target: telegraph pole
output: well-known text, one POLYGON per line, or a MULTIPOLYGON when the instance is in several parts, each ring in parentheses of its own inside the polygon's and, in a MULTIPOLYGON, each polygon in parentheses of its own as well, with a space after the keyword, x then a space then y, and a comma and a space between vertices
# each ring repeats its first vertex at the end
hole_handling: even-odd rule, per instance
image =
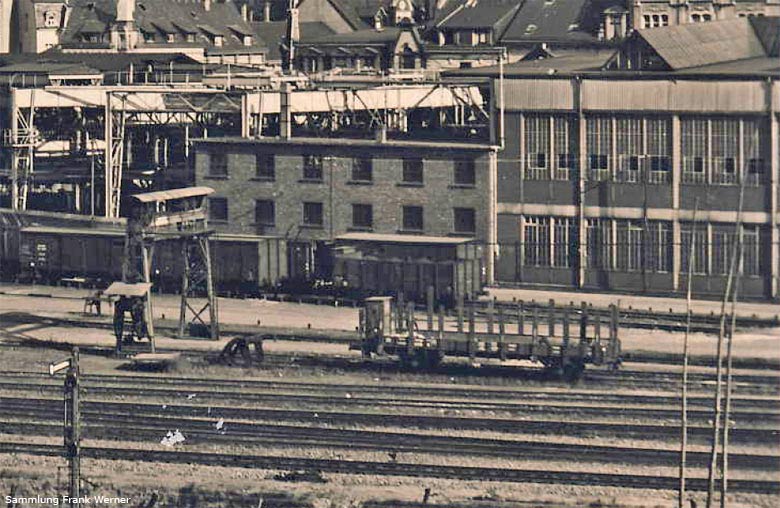
POLYGON ((69 463, 69 496, 72 506, 77 506, 72 502, 80 497, 80 429, 79 364, 79 349, 74 346, 71 358, 50 365, 49 370, 51 376, 66 369, 64 385, 64 399, 65 403, 64 420, 64 451, 69 463))

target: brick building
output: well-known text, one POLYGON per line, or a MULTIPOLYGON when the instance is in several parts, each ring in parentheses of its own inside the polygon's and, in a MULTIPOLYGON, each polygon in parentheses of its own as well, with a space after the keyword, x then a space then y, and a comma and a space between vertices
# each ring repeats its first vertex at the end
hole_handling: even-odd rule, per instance
MULTIPOLYGON (((216 192, 210 199, 210 221, 218 230, 230 233, 279 236, 288 240, 291 276, 327 274, 330 254, 326 244, 349 232, 365 232, 389 235, 472 238, 486 244, 491 242, 494 221, 493 204, 496 153, 494 147, 475 144, 327 138, 220 138, 200 140, 195 143, 195 183, 211 186, 216 192)), ((486 258, 488 277, 493 269, 486 258)))
MULTIPOLYGON (((495 276, 499 283, 574 287, 654 293, 685 292, 688 269, 688 251, 695 235, 694 292, 700 295, 722 295, 736 238, 740 192, 744 182, 743 216, 744 254, 740 294, 754 298, 777 297, 780 272, 778 213, 780 162, 780 75, 777 64, 780 18, 758 17, 637 30, 614 57, 602 62, 552 58, 505 66, 506 147, 498 161, 497 232, 499 246, 495 276)), ((457 72, 462 75, 497 76, 497 68, 457 72)))

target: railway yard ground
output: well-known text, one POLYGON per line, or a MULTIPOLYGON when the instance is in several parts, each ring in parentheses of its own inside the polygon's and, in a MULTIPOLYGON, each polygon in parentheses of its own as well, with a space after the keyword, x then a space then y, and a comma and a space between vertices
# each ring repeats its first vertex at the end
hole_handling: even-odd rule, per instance
MULTIPOLYGON (((159 350, 180 352, 178 360, 165 371, 137 368, 114 356, 110 317, 81 315, 87 290, 7 285, 0 288, 0 506, 9 493, 18 497, 65 494, 68 475, 62 455, 62 379, 48 377, 48 363, 63 358, 72 344, 81 347, 83 433, 82 472, 87 493, 131 498, 130 506, 154 506, 375 507, 423 506, 445 507, 675 506, 679 447, 679 362, 682 333, 662 330, 621 328, 620 335, 627 360, 618 372, 591 366, 576 386, 548 378, 539 368, 522 362, 448 360, 430 372, 403 371, 391 360, 366 361, 345 345, 356 333, 358 310, 349 307, 221 298, 218 303, 224 338, 219 342, 170 338, 179 304, 177 296, 155 295, 154 310, 159 350), (222 365, 214 361, 225 342, 239 334, 260 332, 279 336, 265 344, 265 362, 252 368, 222 365), (185 440, 175 444, 162 444, 163 437, 178 432, 185 440)), ((735 361, 729 456, 729 507, 775 507, 780 503, 780 328, 741 328, 734 338, 735 361)), ((692 365, 689 389, 689 496, 703 507, 711 430, 716 336, 699 331, 691 336, 692 365)), ((585 300, 602 307, 621 299, 622 306, 680 311, 680 300, 618 296, 494 290, 498 300, 585 300)), ((749 303, 739 307, 745 315, 771 319, 778 313, 778 305, 749 303)), ((693 312, 717 312, 716 302, 695 302, 693 312)))

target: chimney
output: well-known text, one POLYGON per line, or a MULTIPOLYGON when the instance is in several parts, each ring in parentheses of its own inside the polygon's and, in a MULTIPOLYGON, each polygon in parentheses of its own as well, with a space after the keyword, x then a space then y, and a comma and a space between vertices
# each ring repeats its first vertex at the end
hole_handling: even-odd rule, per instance
POLYGON ((282 84, 280 92, 280 115, 279 119, 280 137, 283 139, 290 139, 292 136, 291 111, 291 84, 286 82, 282 84))
POLYGON ((209 11, 210 11, 211 4, 211 0, 203 0, 204 10, 209 11))
POLYGON ((263 21, 267 23, 271 21, 271 3, 270 1, 266 1, 263 5, 263 21))
POLYGON ((116 7, 116 23, 125 23, 134 22, 135 0, 118 0, 116 7))
POLYGON ((241 15, 244 21, 248 22, 249 21, 249 11, 248 7, 246 3, 245 3, 241 5, 241 15))

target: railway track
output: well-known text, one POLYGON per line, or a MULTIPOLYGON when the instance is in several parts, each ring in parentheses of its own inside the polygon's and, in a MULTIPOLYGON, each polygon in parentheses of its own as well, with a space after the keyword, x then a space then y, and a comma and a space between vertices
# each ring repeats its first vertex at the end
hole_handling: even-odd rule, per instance
MULTIPOLYGON (((444 399, 432 393, 432 398, 399 398, 390 391, 366 397, 359 386, 342 389, 335 395, 328 389, 314 393, 299 393, 295 387, 274 391, 214 390, 191 386, 172 387, 136 386, 110 386, 90 384, 88 377, 83 384, 84 392, 92 397, 152 397, 162 400, 179 399, 184 397, 197 398, 205 402, 231 401, 276 406, 292 404, 317 408, 345 406, 353 408, 366 407, 385 410, 402 408, 469 412, 497 412, 515 415, 552 414, 562 417, 573 416, 602 416, 606 414, 622 418, 674 420, 680 415, 678 405, 660 403, 650 396, 619 396, 603 395, 606 401, 598 400, 598 394, 583 398, 559 401, 556 394, 550 394, 543 400, 537 397, 508 402, 494 402, 479 400, 444 399)), ((751 406, 746 408, 745 400, 733 402, 732 418, 739 423, 757 420, 771 424, 780 422, 780 411, 775 409, 763 398, 760 407, 751 406)), ((0 389, 7 391, 33 391, 37 393, 58 393, 62 388, 56 384, 0 382, 0 389)), ((712 418, 712 408, 705 404, 710 399, 702 399, 697 407, 693 402, 689 405, 688 416, 691 421, 705 421, 712 418)))
MULTIPOLYGON (((403 429, 463 430, 501 432, 511 434, 528 434, 615 437, 665 441, 679 439, 679 427, 674 424, 582 420, 547 420, 543 419, 453 416, 434 416, 406 413, 395 413, 261 408, 245 408, 233 406, 90 401, 82 402, 82 413, 86 421, 99 421, 103 418, 123 418, 127 422, 143 425, 147 419, 166 418, 169 425, 175 428, 178 422, 188 419, 206 419, 212 422, 219 418, 235 422, 291 422, 310 425, 393 427, 403 429)), ((62 416, 63 402, 53 398, 14 398, 2 397, 0 401, 7 414, 30 421, 57 421, 62 416)), ((743 427, 737 425, 729 431, 734 443, 762 443, 775 444, 780 436, 780 427, 743 427)), ((711 429, 706 423, 689 426, 689 435, 692 442, 707 443, 711 436, 711 429)))
MULTIPOLYGON (((557 401, 576 400, 596 398, 601 402, 675 404, 679 403, 678 395, 620 394, 594 387, 580 388, 568 386, 554 387, 518 386, 485 387, 477 385, 468 386, 447 384, 410 385, 389 381, 384 384, 379 379, 376 385, 359 385, 347 383, 318 383, 294 381, 182 377, 125 374, 121 375, 88 374, 80 378, 87 383, 102 386, 120 385, 124 387, 138 386, 144 389, 149 386, 201 390, 205 387, 210 389, 249 390, 291 390, 309 392, 342 393, 358 391, 355 393, 388 396, 422 397, 427 400, 436 399, 444 396, 458 398, 476 398, 482 400, 486 398, 518 398, 536 400, 553 398, 557 401)), ((42 385, 53 384, 50 376, 39 372, 17 371, 0 373, 0 383, 17 383, 21 386, 31 380, 43 381, 42 385)), ((737 407, 743 404, 747 407, 774 409, 780 408, 774 396, 751 396, 746 394, 734 396, 733 402, 737 407)), ((711 396, 691 393, 688 398, 689 404, 711 404, 711 396)), ((749 381, 767 380, 758 376, 743 376, 749 381)), ((739 376, 732 376, 735 382, 739 382, 739 376)), ((776 381, 780 386, 780 377, 776 381)))
MULTIPOLYGON (((609 463, 674 467, 679 459, 679 450, 664 449, 552 443, 548 442, 442 436, 437 435, 305 427, 228 421, 222 430, 215 430, 214 420, 144 416, 140 418, 124 415, 104 414, 91 416, 84 425, 84 438, 93 439, 155 443, 174 428, 184 433, 188 444, 236 446, 325 448, 330 451, 338 449, 346 450, 383 451, 394 454, 407 453, 438 455, 459 455, 522 460, 532 460, 542 456, 547 460, 567 462, 609 463)), ((780 456, 754 454, 732 453, 729 457, 730 467, 737 469, 780 471, 780 456)), ((1 421, 0 428, 4 434, 59 436, 63 431, 58 423, 41 423, 1 421)), ((706 467, 709 460, 709 453, 689 451, 688 460, 691 467, 706 467)))
MULTIPOLYGON (((661 490, 673 490, 679 481, 673 476, 660 476, 592 473, 458 466, 370 461, 359 461, 279 457, 273 456, 182 451, 143 450, 122 448, 81 447, 82 457, 89 459, 120 460, 139 462, 197 464, 211 466, 240 467, 277 470, 306 470, 326 473, 359 474, 464 480, 496 481, 520 483, 534 483, 616 487, 661 490)), ((780 482, 742 479, 733 479, 729 481, 729 491, 768 494, 777 494, 780 490, 780 482)), ((0 444, 0 453, 18 453, 47 456, 59 456, 63 453, 59 446, 6 442, 0 444)), ((708 487, 704 478, 690 478, 686 484, 690 490, 703 491, 708 487)))

